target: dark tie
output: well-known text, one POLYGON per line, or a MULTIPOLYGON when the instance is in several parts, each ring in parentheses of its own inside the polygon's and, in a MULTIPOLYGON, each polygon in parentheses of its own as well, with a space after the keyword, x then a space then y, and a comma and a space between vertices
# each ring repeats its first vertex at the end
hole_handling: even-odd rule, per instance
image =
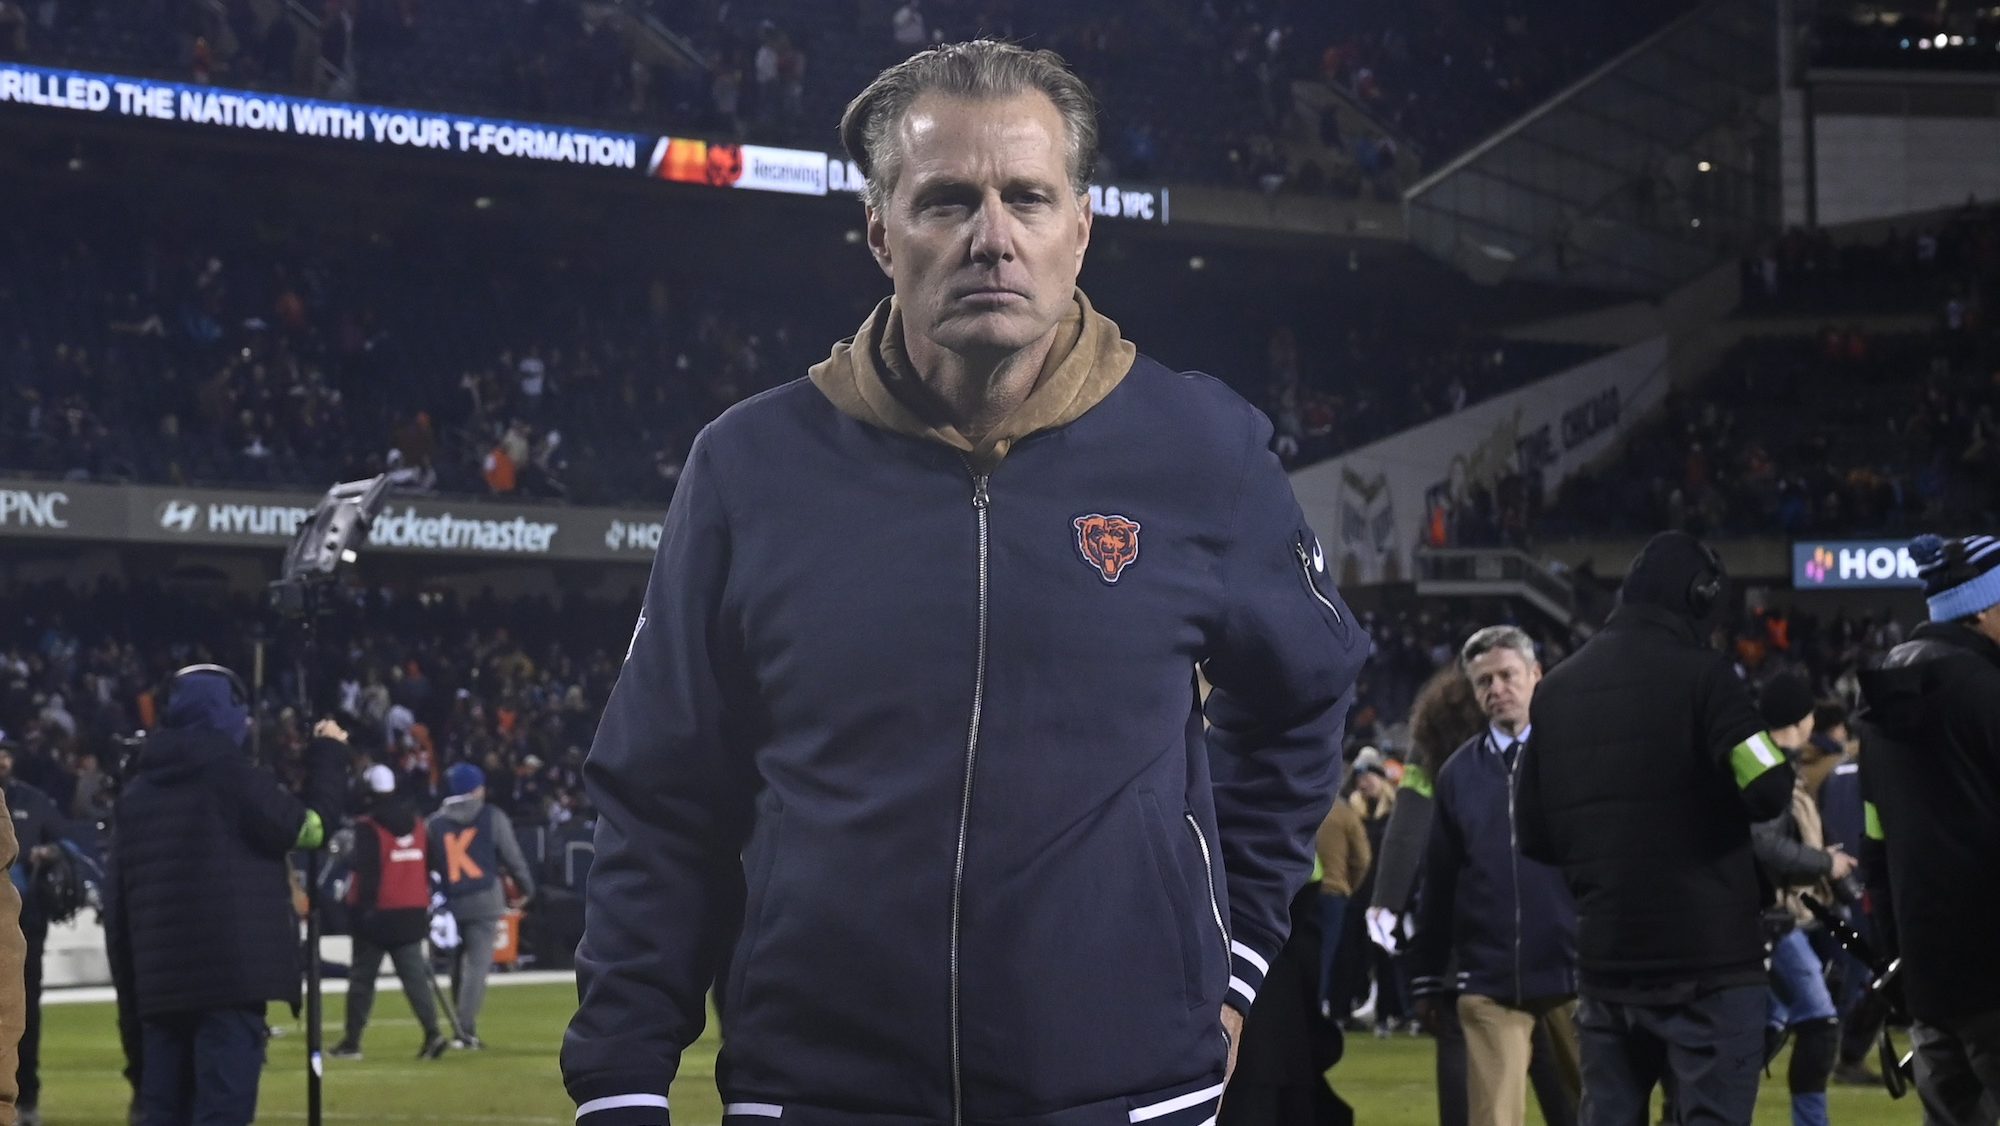
POLYGON ((1514 770, 1519 751, 1523 745, 1523 741, 1517 740, 1510 744, 1501 752, 1504 764, 1510 773, 1514 770))

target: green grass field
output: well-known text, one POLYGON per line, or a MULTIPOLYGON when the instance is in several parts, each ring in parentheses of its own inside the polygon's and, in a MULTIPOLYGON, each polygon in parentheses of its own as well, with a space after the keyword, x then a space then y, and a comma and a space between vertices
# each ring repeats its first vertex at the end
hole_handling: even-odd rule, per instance
MULTIPOLYGON (((420 1037, 399 992, 385 979, 360 1062, 327 1061, 326 1120, 333 1123, 568 1124, 574 1117, 557 1072, 557 1045, 574 1001, 568 985, 518 985, 491 990, 480 1028, 490 1048, 482 1053, 455 1052, 434 1063, 414 1058, 420 1037)), ((51 1126, 123 1126, 127 1096, 111 1007, 100 1003, 45 1007, 42 1111, 51 1126)), ((1334 1083, 1364 1126, 1416 1126, 1435 1121, 1430 1046, 1422 1039, 1403 1036, 1385 1040, 1350 1037, 1348 1056, 1333 1074, 1334 1083)), ((273 1041, 262 1087, 260 1122, 297 1123, 305 1120, 304 1039, 301 1029, 287 1027, 287 1035, 273 1041)), ((721 1112, 713 1084, 714 1039, 711 1035, 691 1052, 670 1098, 681 1126, 716 1126, 721 1112)), ((1879 1089, 1835 1088, 1830 1118, 1840 1126, 1918 1123, 1922 1116, 1913 1096, 1894 1103, 1879 1089)), ((1756 1122, 1776 1126, 1790 1122, 1782 1078, 1765 1081, 1756 1122)), ((337 1028, 345 1001, 328 997, 329 1027, 337 1028)))

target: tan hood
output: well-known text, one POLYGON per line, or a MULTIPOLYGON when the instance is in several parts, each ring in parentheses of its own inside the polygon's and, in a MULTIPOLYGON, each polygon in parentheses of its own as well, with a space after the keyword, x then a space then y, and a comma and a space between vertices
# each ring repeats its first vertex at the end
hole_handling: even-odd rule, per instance
POLYGON ((904 348, 900 311, 892 296, 879 304, 852 338, 836 344, 829 358, 809 369, 809 377, 837 409, 861 422, 894 432, 943 444, 966 454, 975 465, 989 469, 1003 459, 1015 440, 1074 421, 1107 397, 1131 369, 1137 351, 1114 322, 1096 311, 1079 288, 1071 312, 1059 323, 1057 337, 1035 388, 1019 408, 976 445, 951 425, 926 420, 912 404, 923 403, 921 382, 904 348))

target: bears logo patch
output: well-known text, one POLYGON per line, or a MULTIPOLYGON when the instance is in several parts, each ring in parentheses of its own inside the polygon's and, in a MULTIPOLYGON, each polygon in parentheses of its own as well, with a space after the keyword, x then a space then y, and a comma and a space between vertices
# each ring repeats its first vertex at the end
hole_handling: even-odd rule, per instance
POLYGON ((1073 521, 1078 549, 1085 562, 1094 568, 1105 583, 1116 584, 1124 570, 1138 559, 1140 524, 1123 516, 1115 515, 1092 514, 1078 517, 1073 521))

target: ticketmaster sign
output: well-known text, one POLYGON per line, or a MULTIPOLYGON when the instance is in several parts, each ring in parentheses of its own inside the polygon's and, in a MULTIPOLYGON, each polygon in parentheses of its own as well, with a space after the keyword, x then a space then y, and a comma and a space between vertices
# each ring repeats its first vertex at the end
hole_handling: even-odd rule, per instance
MULTIPOLYGON (((30 481, 0 481, 0 537, 283 548, 310 515, 318 498, 314 495, 30 481)), ((490 501, 392 497, 371 528, 370 548, 395 552, 559 560, 649 561, 658 543, 659 515, 642 510, 513 505, 490 501)))

